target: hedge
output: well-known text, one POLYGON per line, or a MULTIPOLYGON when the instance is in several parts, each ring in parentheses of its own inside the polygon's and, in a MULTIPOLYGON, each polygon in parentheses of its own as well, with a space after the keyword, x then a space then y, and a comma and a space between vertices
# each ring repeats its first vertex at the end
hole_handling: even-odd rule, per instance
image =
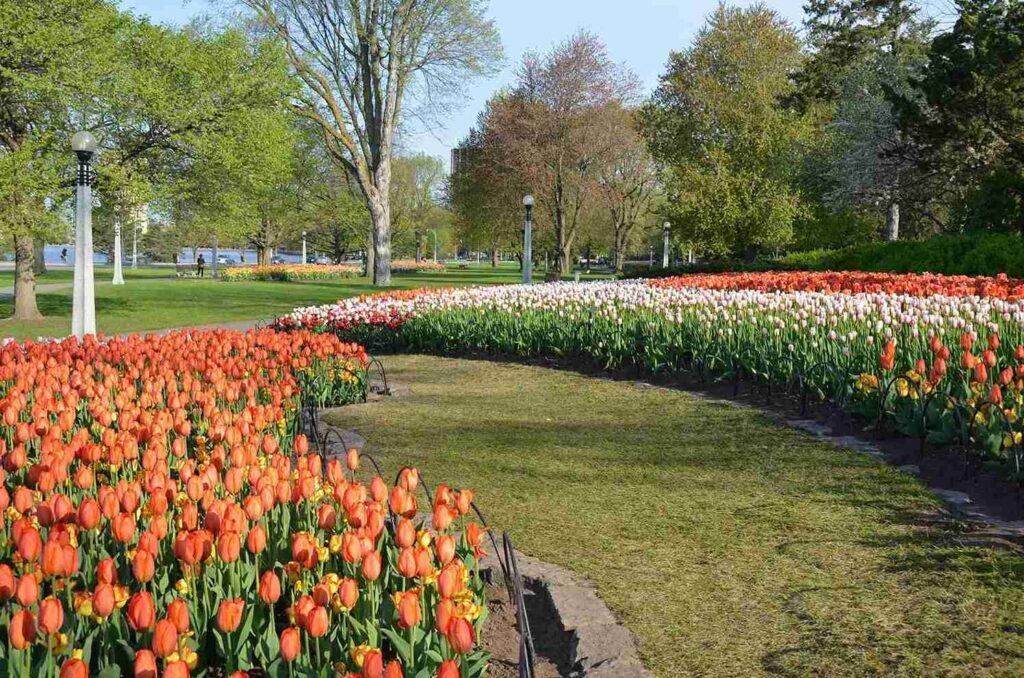
POLYGON ((905 273, 931 273, 992 276, 1003 273, 1016 278, 1024 277, 1024 237, 1001 234, 987 234, 966 236, 942 236, 922 241, 875 242, 831 250, 817 250, 791 253, 780 258, 750 261, 716 260, 665 269, 650 269, 646 267, 627 267, 622 277, 631 278, 660 277, 685 273, 709 273, 731 271, 806 270, 851 270, 905 273))

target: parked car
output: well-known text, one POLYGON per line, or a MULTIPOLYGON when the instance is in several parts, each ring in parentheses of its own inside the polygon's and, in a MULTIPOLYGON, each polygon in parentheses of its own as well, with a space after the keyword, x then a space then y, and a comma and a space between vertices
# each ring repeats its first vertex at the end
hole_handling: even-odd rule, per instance
POLYGON ((270 262, 273 265, 277 265, 286 264, 287 262, 283 257, 279 255, 274 255, 276 256, 271 257, 270 262))
POLYGON ((220 265, 235 265, 239 263, 237 258, 233 257, 229 255, 222 254, 217 256, 217 263, 220 265))

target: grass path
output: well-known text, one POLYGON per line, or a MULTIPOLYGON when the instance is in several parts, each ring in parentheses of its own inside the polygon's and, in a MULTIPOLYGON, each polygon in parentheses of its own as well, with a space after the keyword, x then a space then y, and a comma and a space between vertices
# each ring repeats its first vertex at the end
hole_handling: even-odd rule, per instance
POLYGON ((827 446, 751 412, 682 393, 525 366, 413 356, 385 358, 390 377, 412 389, 409 397, 346 408, 330 415, 336 424, 366 436, 368 450, 393 471, 405 463, 421 467, 431 481, 476 488, 484 510, 495 524, 510 530, 523 551, 568 567, 593 579, 606 602, 640 638, 642 656, 657 675, 1024 676, 1024 557, 1006 550, 965 544, 956 525, 939 519, 938 503, 919 482, 869 458, 827 446))

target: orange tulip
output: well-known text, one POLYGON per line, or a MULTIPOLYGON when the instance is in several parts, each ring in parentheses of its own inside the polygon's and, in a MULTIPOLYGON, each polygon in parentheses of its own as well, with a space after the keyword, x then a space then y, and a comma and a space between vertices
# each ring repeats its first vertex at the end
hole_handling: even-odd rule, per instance
POLYGON ((153 556, 147 551, 139 549, 132 561, 132 572, 135 579, 140 583, 146 583, 153 579, 155 572, 155 561, 153 556))
POLYGON ((134 668, 134 678, 157 678, 157 661, 155 656, 151 650, 142 649, 137 651, 135 655, 134 668))
POLYGON ((174 625, 179 634, 183 634, 187 633, 190 627, 190 619, 188 605, 186 601, 180 598, 176 598, 168 605, 167 612, 167 617, 174 625))
POLYGON ((221 600, 217 614, 217 624, 219 629, 225 633, 229 633, 235 631, 239 627, 244 609, 244 602, 241 598, 221 600))
POLYGON ((59 678, 88 678, 88 667, 82 659, 72 658, 65 662, 62 666, 59 674, 59 678))
POLYGON ((449 598, 442 598, 437 605, 435 615, 435 628, 439 633, 444 634, 447 632, 450 623, 455 613, 455 606, 453 601, 449 598))
POLYGON ((397 568, 400 575, 407 578, 415 577, 417 569, 416 556, 412 548, 405 548, 400 552, 397 564, 397 568))
POLYGON ((453 535, 448 534, 438 536, 436 542, 436 550, 438 559, 442 565, 446 565, 454 559, 456 548, 456 543, 453 535))
POLYGON ((99 583, 94 591, 92 605, 94 614, 102 618, 106 618, 112 613, 116 605, 116 601, 114 591, 112 586, 104 583, 99 583))
POLYGON ((227 563, 235 562, 239 558, 241 549, 240 539, 238 534, 231 532, 226 533, 222 533, 218 539, 217 544, 217 550, 218 556, 222 562, 227 563))
POLYGON ((355 448, 348 448, 346 456, 346 464, 349 470, 355 472, 359 467, 359 451, 355 448))
POLYGON ((446 638, 452 650, 460 654, 465 654, 469 652, 473 649, 475 642, 475 634, 474 629, 471 623, 465 619, 460 617, 456 617, 451 620, 448 626, 446 633, 446 638))
POLYGON ((277 602, 281 595, 281 583, 279 577, 275 572, 268 570, 261 576, 258 589, 258 594, 261 600, 266 603, 272 605, 277 602))
POLYGON ((265 550, 267 543, 267 537, 265 528, 261 525, 257 524, 249 532, 247 539, 247 549, 250 553, 255 554, 261 553, 265 550))
POLYGON ((11 645, 16 649, 23 650, 30 646, 34 641, 37 635, 35 619, 30 611, 25 609, 21 609, 14 613, 9 624, 9 637, 11 645))
POLYGON ((460 678, 460 671, 456 662, 452 660, 445 660, 440 666, 437 674, 437 678, 460 678))
POLYGON ((363 678, 383 678, 384 674, 383 661, 383 656, 381 650, 374 648, 365 655, 362 668, 362 674, 363 678))
POLYGON ((16 598, 19 604, 23 607, 29 607, 35 604, 39 596, 39 582, 33 574, 25 574, 19 579, 16 591, 16 598))
POLYGON ((398 605, 399 624, 400 628, 407 629, 420 623, 421 615, 419 597, 419 591, 416 589, 412 589, 403 593, 400 599, 398 605))
POLYGON ((13 597, 15 593, 17 585, 14 574, 9 565, 5 564, 0 564, 0 601, 6 601, 13 597))
POLYGON ((187 662, 179 660, 167 664, 163 674, 163 678, 187 678, 190 676, 187 662))
POLYGON ((397 660, 391 660, 386 667, 384 673, 384 678, 404 678, 404 677, 401 665, 397 660))
POLYGON ((42 541, 39 532, 33 527, 29 527, 23 531, 16 539, 17 543, 17 552, 22 559, 27 562, 33 562, 37 560, 42 550, 42 541))
POLYGON ((147 631, 151 629, 156 621, 156 612, 154 602, 152 596, 149 592, 143 591, 133 595, 129 601, 127 607, 127 619, 130 626, 137 631, 147 631))
POLYGON ((306 631, 314 638, 319 638, 325 636, 329 628, 329 616, 325 607, 315 606, 308 614, 306 620, 306 631))
POLYGON ((48 635, 59 632, 64 622, 64 610, 61 601, 52 597, 48 597, 41 602, 39 608, 38 627, 41 632, 48 635))
POLYGON ((288 662, 294 661, 299 655, 301 648, 301 644, 299 630, 294 627, 288 627, 282 631, 280 638, 280 651, 283 661, 288 662))
POLYGON ((354 609, 358 601, 359 593, 358 585, 355 580, 350 578, 346 578, 342 580, 339 589, 339 597, 342 607, 348 610, 354 609))
POLYGON ((152 644, 152 648, 157 657, 164 658, 178 651, 178 639, 179 635, 173 623, 167 619, 162 619, 156 623, 155 629, 153 633, 152 644))
POLYGON ((382 564, 381 554, 375 550, 364 556, 362 564, 362 573, 364 578, 368 581, 375 581, 379 576, 381 572, 382 564))
POLYGON ((412 547, 416 540, 416 530, 411 520, 407 518, 401 518, 398 523, 395 539, 397 545, 403 549, 412 547))

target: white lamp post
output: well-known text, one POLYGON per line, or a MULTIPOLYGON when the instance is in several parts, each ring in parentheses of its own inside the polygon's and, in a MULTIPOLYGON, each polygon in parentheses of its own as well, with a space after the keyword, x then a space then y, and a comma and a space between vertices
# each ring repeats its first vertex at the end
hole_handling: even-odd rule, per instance
POLYGON ((524 235, 523 252, 523 283, 532 283, 532 211, 534 204, 534 197, 530 194, 526 194, 523 199, 523 203, 525 210, 524 235))
POLYGON ((663 226, 663 251, 662 268, 666 270, 669 266, 670 250, 670 222, 666 221, 663 226))
POLYGON ((118 208, 115 207, 114 222, 114 269, 112 283, 114 285, 124 285, 125 283, 123 276, 122 263, 122 242, 121 238, 122 226, 120 215, 118 213, 118 208))
POLYGON ((72 334, 80 339, 89 334, 95 334, 95 315, 94 272, 91 213, 92 207, 92 178, 91 161, 98 147, 96 139, 88 131, 79 131, 72 136, 71 145, 78 159, 76 183, 75 244, 75 254, 73 288, 72 334))
POLYGON ((306 243, 307 232, 303 230, 302 235, 302 263, 304 264, 308 263, 307 260, 307 241, 306 243))

